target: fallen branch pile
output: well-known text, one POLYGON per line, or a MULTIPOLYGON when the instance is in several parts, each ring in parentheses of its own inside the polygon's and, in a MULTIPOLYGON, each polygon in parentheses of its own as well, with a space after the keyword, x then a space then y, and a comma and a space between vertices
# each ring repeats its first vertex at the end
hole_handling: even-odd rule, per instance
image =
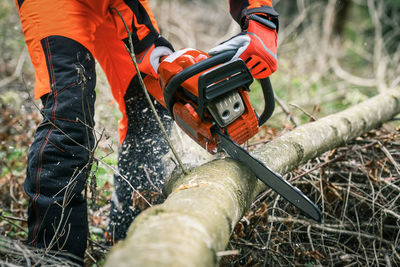
POLYGON ((268 191, 261 195, 244 217, 236 226, 227 249, 240 254, 222 257, 221 266, 251 266, 259 264, 263 266, 287 266, 299 264, 320 264, 324 266, 352 265, 359 266, 397 266, 400 262, 400 160, 400 132, 382 129, 371 131, 347 145, 330 151, 290 173, 286 177, 319 203, 324 211, 325 216, 323 225, 299 218, 296 214, 298 212, 285 201, 268 191))

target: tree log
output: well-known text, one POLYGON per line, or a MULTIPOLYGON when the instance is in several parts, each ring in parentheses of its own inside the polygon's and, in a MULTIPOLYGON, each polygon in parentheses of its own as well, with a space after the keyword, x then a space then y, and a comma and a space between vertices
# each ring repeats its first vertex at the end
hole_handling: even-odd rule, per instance
MULTIPOLYGON (((259 193, 265 189, 265 185, 257 180, 250 170, 243 165, 229 158, 208 163, 192 170, 188 175, 180 177, 168 183, 167 188, 168 197, 163 204, 152 207, 145 211, 134 221, 129 230, 127 239, 114 247, 106 261, 106 266, 216 266, 218 262, 217 252, 224 250, 229 240, 232 230, 259 193)), ((253 153, 258 158, 274 170, 282 175, 294 169, 303 163, 331 149, 344 144, 349 141, 393 118, 396 114, 400 113, 400 89, 388 91, 346 110, 299 127, 292 131, 272 141, 253 153)))

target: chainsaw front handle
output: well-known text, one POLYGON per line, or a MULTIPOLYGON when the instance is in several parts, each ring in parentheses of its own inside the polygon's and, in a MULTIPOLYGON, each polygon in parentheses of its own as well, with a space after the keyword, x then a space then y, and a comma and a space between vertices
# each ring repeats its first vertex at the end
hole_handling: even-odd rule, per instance
POLYGON ((273 89, 270 80, 268 76, 267 78, 259 80, 262 89, 264 100, 264 110, 258 119, 259 125, 260 126, 264 124, 272 115, 275 107, 275 101, 273 89))

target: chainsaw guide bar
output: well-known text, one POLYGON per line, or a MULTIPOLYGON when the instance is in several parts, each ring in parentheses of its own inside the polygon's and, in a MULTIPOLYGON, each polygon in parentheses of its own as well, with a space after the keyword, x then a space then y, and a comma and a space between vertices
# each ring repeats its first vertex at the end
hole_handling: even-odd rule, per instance
POLYGON ((302 192, 287 181, 281 176, 270 169, 259 160, 250 155, 247 151, 235 143, 226 135, 221 132, 217 132, 220 142, 219 146, 232 158, 246 165, 257 177, 260 180, 269 187, 303 212, 308 217, 318 222, 322 222, 322 217, 320 209, 306 196, 302 192))

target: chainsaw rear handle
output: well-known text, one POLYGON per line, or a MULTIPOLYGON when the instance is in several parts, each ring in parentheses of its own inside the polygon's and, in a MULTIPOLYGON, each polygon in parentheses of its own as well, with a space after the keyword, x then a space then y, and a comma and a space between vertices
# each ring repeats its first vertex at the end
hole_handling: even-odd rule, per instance
MULTIPOLYGON (((198 74, 213 67, 227 62, 231 60, 237 51, 235 50, 228 50, 199 62, 186 68, 177 74, 169 81, 164 90, 164 100, 168 111, 174 119, 173 112, 173 106, 175 102, 175 98, 176 94, 180 87, 182 83, 193 76, 198 74)), ((272 88, 269 77, 265 79, 259 80, 261 84, 264 100, 265 105, 264 110, 258 120, 260 126, 266 122, 271 116, 274 110, 275 105, 273 89, 272 88)))

